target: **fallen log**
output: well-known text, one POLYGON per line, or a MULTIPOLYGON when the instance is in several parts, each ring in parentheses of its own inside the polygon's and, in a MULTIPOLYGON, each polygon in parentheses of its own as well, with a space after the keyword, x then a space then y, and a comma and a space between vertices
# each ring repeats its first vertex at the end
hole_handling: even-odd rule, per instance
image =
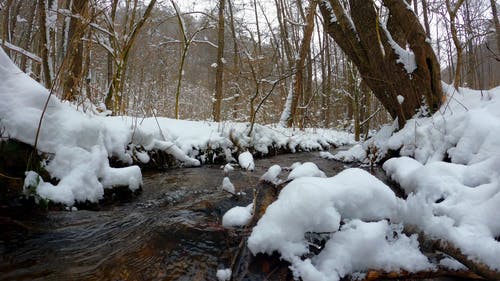
POLYGON ((425 234, 424 232, 419 230, 416 226, 405 226, 404 232, 408 234, 417 234, 420 246, 424 249, 427 249, 435 251, 439 251, 450 256, 464 265, 470 270, 474 273, 488 280, 500 280, 500 272, 492 269, 485 264, 478 261, 475 261, 466 255, 458 248, 447 241, 440 239, 434 239, 425 234))
POLYGON ((253 215, 250 221, 245 228, 243 237, 238 247, 237 252, 234 256, 231 265, 231 269, 232 273, 230 281, 238 281, 243 280, 248 271, 248 269, 254 258, 247 246, 247 240, 253 228, 264 214, 268 206, 276 200, 283 187, 287 185, 290 181, 287 181, 280 184, 274 184, 270 182, 261 180, 254 191, 253 210, 253 215))
POLYGON ((368 281, 389 280, 422 279, 432 279, 442 277, 449 277, 465 279, 472 280, 485 280, 484 278, 470 271, 466 271, 462 270, 458 271, 440 269, 433 271, 427 271, 412 273, 406 271, 394 272, 385 272, 373 270, 368 271, 364 279, 361 279, 361 281, 368 281))

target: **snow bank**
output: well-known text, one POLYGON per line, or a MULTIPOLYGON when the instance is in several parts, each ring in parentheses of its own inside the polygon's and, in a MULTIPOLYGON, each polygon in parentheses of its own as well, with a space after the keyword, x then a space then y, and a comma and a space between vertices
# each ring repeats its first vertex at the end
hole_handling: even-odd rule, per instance
POLYGON ((385 137, 385 142, 379 141, 378 145, 380 150, 401 149, 401 154, 415 158, 401 157, 388 160, 383 167, 388 175, 402 187, 409 196, 406 207, 402 212, 407 223, 416 225, 427 234, 450 242, 471 258, 484 263, 493 269, 500 270, 500 243, 494 238, 500 236, 500 224, 498 220, 498 208, 500 201, 500 87, 487 91, 475 91, 461 88, 458 92, 448 85, 443 86, 448 93, 447 101, 440 111, 429 118, 411 119, 401 131, 385 137), (450 162, 442 162, 447 157, 450 162))
MULTIPOLYGON (((109 158, 112 157, 130 166, 135 162, 146 165, 151 159, 149 151, 162 151, 171 155, 185 166, 199 166, 213 152, 220 151, 228 162, 233 160, 231 154, 237 150, 231 139, 231 134, 237 137, 238 147, 251 150, 263 154, 269 153, 269 148, 286 148, 292 151, 321 149, 327 147, 331 144, 340 145, 353 142, 352 135, 331 130, 309 129, 303 132, 299 132, 276 126, 264 126, 256 124, 252 136, 247 138, 248 123, 222 123, 189 121, 164 118, 140 118, 123 116, 107 117, 78 111, 75 107, 52 96, 49 101, 42 123, 37 145, 38 150, 52 156, 47 163, 46 169, 60 182, 55 186, 49 183, 40 181, 36 190, 39 196, 52 201, 71 205, 75 202, 89 201, 95 202, 102 198, 105 188, 116 186, 128 186, 133 191, 142 184, 142 177, 139 168, 134 166, 120 169, 109 167, 109 158)), ((47 90, 16 67, 4 52, 0 50, 0 120, 0 128, 6 136, 34 145, 39 121, 45 104, 50 95, 47 90)), ((243 166, 251 168, 250 162, 246 162, 243 166)))
POLYGON ((450 88, 444 87, 449 91, 448 101, 434 117, 410 119, 404 129, 394 133, 395 123, 385 127, 370 141, 334 156, 322 152, 321 157, 341 159, 348 161, 366 159, 377 154, 381 157, 389 150, 399 150, 403 156, 387 160, 383 166, 387 174, 400 185, 408 196, 406 200, 396 198, 390 188, 363 170, 355 169, 346 170, 332 178, 301 177, 293 181, 282 190, 277 200, 269 206, 266 212, 254 228, 247 245, 253 253, 272 253, 276 251, 290 263, 295 276, 307 281, 326 280, 336 281, 347 275, 358 276, 367 270, 400 271, 415 272, 443 267, 455 270, 465 267, 450 257, 431 262, 420 251, 416 236, 408 236, 402 233, 403 226, 415 226, 429 237, 446 241, 456 247, 471 260, 487 265, 490 269, 500 271, 500 223, 498 219, 500 200, 500 88, 482 92, 462 89, 454 94, 450 88), (306 238, 310 233, 327 234, 325 246, 317 256, 310 252, 310 246, 318 247, 306 238))
POLYGON ((378 243, 387 239, 387 235, 395 226, 389 224, 383 219, 390 218, 396 222, 398 218, 398 211, 403 203, 387 186, 362 169, 348 169, 331 178, 301 177, 288 184, 281 192, 278 199, 267 208, 266 212, 254 228, 248 240, 249 249, 255 254, 279 252, 282 258, 290 262, 294 273, 306 280, 337 280, 342 276, 362 269, 377 268, 390 270, 397 268, 413 271, 431 267, 427 260, 419 251, 414 237, 409 238, 399 232, 397 237, 392 237, 385 243, 378 243), (301 257, 309 253, 309 244, 304 235, 309 232, 322 233, 331 233, 331 238, 320 255, 312 259, 302 259, 301 257), (372 252, 372 260, 357 259, 356 256, 350 256, 351 251, 361 257, 372 251, 370 242, 376 241, 382 251, 388 251, 381 257, 372 252), (351 237, 348 244, 338 244, 342 237, 351 237), (353 220, 341 228, 341 220, 353 220), (359 221, 359 219, 367 221, 380 221, 372 224, 359 221), (400 260, 396 263, 390 262, 394 259, 400 260), (329 266, 335 262, 336 267, 329 266))

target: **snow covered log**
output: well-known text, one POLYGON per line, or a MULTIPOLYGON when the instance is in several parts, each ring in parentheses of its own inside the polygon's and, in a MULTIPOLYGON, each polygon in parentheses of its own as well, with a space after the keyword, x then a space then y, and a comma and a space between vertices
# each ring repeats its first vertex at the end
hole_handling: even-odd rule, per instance
POLYGON ((490 268, 489 266, 468 256, 461 250, 454 245, 447 241, 440 239, 434 239, 425 234, 423 231, 419 230, 417 226, 411 225, 406 225, 404 232, 408 234, 417 234, 419 238, 419 242, 422 248, 441 252, 448 255, 461 263, 466 266, 469 270, 482 277, 488 280, 500 280, 500 272, 490 268))
MULTIPOLYGON (((253 214, 251 219, 245 229, 251 230, 257 223, 264 214, 268 206, 276 200, 281 190, 289 181, 280 184, 276 184, 262 179, 257 186, 254 192, 253 214)), ((248 248, 247 243, 248 237, 246 233, 239 245, 237 252, 234 256, 231 266, 231 281, 238 281, 243 280, 254 257, 248 248)))

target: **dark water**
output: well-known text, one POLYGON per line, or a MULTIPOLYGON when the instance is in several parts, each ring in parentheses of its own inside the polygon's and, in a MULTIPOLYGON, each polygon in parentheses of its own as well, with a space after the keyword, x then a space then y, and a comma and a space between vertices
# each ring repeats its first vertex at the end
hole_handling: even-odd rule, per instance
MULTIPOLYGON (((266 159, 256 160, 256 172, 235 170, 228 175, 238 191, 243 191, 248 194, 237 200, 219 190, 224 174, 218 165, 173 170, 165 172, 145 173, 143 191, 139 196, 126 202, 108 204, 97 211, 81 210, 73 212, 51 211, 44 213, 19 213, 0 216, 0 280, 216 280, 215 275, 217 268, 228 267, 231 253, 227 250, 238 243, 238 235, 222 228, 220 223, 223 213, 235 205, 246 205, 251 202, 252 190, 261 175, 274 163, 285 167, 297 162, 313 161, 330 177, 344 169, 344 164, 319 158, 319 152, 282 155, 266 159)), ((256 272, 254 280, 261 280, 256 272)))

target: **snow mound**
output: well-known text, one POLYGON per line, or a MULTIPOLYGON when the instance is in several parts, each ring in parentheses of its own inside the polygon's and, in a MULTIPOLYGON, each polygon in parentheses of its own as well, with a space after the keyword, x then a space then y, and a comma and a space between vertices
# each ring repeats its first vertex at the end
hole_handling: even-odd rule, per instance
POLYGON ((234 186, 228 177, 224 177, 223 180, 222 186, 222 190, 224 190, 230 193, 235 194, 235 188, 234 186))
POLYGON ((225 165, 224 164, 223 170, 225 174, 226 172, 226 174, 232 171, 234 171, 234 167, 229 163, 225 165))
POLYGON ((292 270, 300 274, 304 280, 338 280, 353 273, 366 271, 368 269, 376 269, 391 272, 402 270, 413 272, 435 268, 420 251, 416 235, 409 237, 402 233, 401 225, 391 225, 387 221, 365 222, 356 219, 346 223, 339 231, 331 235, 330 239, 321 253, 311 260, 299 261, 292 265, 292 270))
MULTIPOLYGON (((389 150, 399 151, 401 157, 387 160, 383 166, 387 174, 402 187, 408 197, 400 212, 400 220, 406 224, 415 226, 429 236, 449 242, 472 260, 483 263, 493 270, 500 270, 500 241, 500 224, 498 218, 498 208, 500 201, 500 87, 485 91, 478 91, 460 88, 458 92, 449 85, 442 85, 447 95, 447 100, 440 110, 431 117, 415 118, 408 120, 404 128, 394 133, 397 124, 386 126, 379 131, 376 136, 363 144, 364 150, 375 152, 381 160, 389 150)), ((344 153, 343 159, 355 158, 359 147, 354 146, 350 151, 344 153)), ((452 268, 457 267, 456 263, 445 261, 452 268)))
POLYGON ((293 165, 291 166, 295 166, 288 176, 287 178, 288 180, 295 179, 303 177, 320 177, 325 178, 326 176, 324 172, 319 169, 315 163, 309 162, 308 162, 298 165, 293 165))
POLYGON ((248 206, 244 207, 237 206, 232 208, 225 213, 222 220, 222 225, 225 227, 243 226, 247 225, 251 218, 252 218, 253 208, 253 204, 249 204, 248 206))
POLYGON ((280 180, 278 177, 281 172, 281 167, 278 165, 272 165, 268 170, 260 179, 264 181, 267 181, 272 183, 277 184, 281 181, 280 180))
MULTIPOLYGON (((282 190, 277 200, 270 205, 263 216, 254 228, 248 240, 248 247, 254 254, 279 252, 282 258, 290 262, 295 274, 306 280, 339 280, 333 276, 329 279, 325 277, 330 275, 331 271, 336 269, 322 267, 322 262, 329 260, 335 260, 336 254, 328 250, 336 251, 335 244, 329 245, 334 240, 329 241, 322 254, 328 258, 307 259, 303 260, 300 258, 309 253, 309 244, 304 235, 309 232, 338 234, 353 232, 354 225, 365 227, 364 222, 354 223, 356 219, 375 221, 382 220, 379 224, 365 226, 371 230, 376 229, 385 235, 373 239, 383 239, 390 226, 383 219, 389 218, 393 221, 398 221, 398 211, 403 203, 401 199, 397 199, 393 192, 387 186, 364 170, 355 168, 346 170, 331 178, 304 177, 294 180, 282 190), (352 219, 353 223, 340 228, 341 220, 352 219)), ((401 234, 398 239, 403 246, 388 250, 401 250, 401 256, 408 256, 401 262, 406 270, 413 271, 429 267, 427 260, 417 250, 413 251, 409 247, 415 248, 415 239, 406 237, 401 234), (418 260, 417 264, 411 264, 418 260)), ((348 246, 350 251, 367 251, 366 245, 353 240, 348 246)), ((342 275, 348 271, 352 273, 360 267, 345 261, 340 266, 347 268, 351 265, 352 269, 343 271, 339 269, 336 276, 342 275)), ((396 267, 400 266, 391 262, 393 257, 401 259, 401 257, 392 253, 384 256, 385 263, 396 267)), ((390 268, 376 258, 369 266, 385 265, 381 269, 390 268)), ((369 239, 364 236, 364 229, 357 239, 369 239)))
POLYGON ((249 152, 248 151, 241 153, 238 157, 238 162, 242 169, 247 169, 245 170, 253 171, 255 168, 254 160, 252 154, 249 152))
POLYGON ((331 159, 329 158, 336 160, 346 162, 362 162, 366 159, 367 155, 366 151, 361 144, 356 144, 348 150, 346 151, 341 151, 331 157, 330 158, 328 154, 323 154, 324 158, 331 159))
POLYGON ((232 275, 231 269, 220 269, 218 270, 217 271, 216 276, 219 281, 229 281, 231 278, 231 273, 232 275))

